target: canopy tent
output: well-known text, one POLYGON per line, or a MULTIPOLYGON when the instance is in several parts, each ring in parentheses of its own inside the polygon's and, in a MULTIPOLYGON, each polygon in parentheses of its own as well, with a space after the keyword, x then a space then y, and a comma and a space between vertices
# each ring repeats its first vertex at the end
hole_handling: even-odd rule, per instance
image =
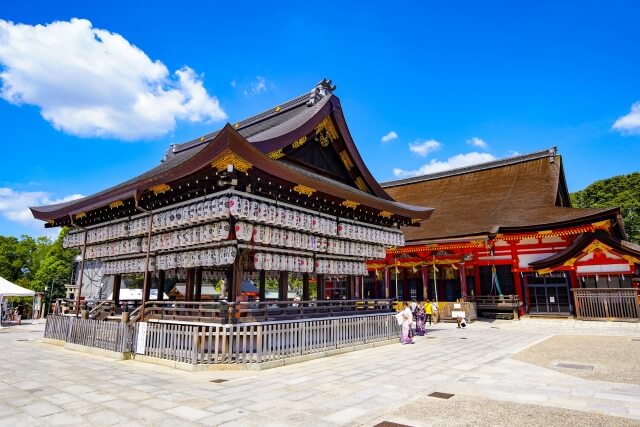
POLYGON ((34 291, 21 287, 1 277, 0 278, 0 298, 8 296, 29 296, 33 297, 36 293, 34 291))
POLYGON ((31 290, 21 287, 1 277, 0 278, 0 311, 2 308, 2 301, 4 297, 11 296, 22 296, 33 297, 35 296, 35 292, 31 290))

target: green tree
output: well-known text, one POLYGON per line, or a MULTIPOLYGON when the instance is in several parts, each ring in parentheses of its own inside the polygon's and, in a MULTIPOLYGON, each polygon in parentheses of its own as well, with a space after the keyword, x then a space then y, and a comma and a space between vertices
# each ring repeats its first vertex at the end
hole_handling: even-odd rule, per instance
POLYGON ((36 291, 44 291, 45 286, 53 286, 51 292, 52 298, 65 297, 65 284, 70 284, 74 257, 78 254, 78 249, 64 249, 62 246, 62 240, 69 230, 63 228, 56 241, 35 251, 36 256, 42 257, 38 261, 39 263, 31 281, 31 288, 36 291))
POLYGON ((573 207, 585 208, 608 207, 620 207, 621 213, 628 239, 636 243, 640 243, 640 172, 618 176, 594 182, 584 189, 571 194, 571 199, 573 207))

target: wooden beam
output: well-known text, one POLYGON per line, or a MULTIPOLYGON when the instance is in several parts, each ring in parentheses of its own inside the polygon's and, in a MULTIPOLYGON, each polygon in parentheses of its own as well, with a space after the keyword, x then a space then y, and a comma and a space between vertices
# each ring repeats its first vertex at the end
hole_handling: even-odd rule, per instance
POLYGON ((325 299, 324 292, 324 275, 322 274, 318 274, 317 273, 316 278, 317 300, 323 300, 325 299))

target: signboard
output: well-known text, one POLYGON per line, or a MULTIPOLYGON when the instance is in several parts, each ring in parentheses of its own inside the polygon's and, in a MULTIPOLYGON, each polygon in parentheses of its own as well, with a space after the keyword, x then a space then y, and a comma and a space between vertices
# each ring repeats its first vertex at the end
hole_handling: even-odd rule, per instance
POLYGON ((554 296, 550 296, 549 299, 550 299, 550 303, 555 303, 555 298, 554 296))
POLYGON ((137 337, 135 354, 145 354, 146 344, 147 326, 148 326, 147 322, 137 322, 137 337))

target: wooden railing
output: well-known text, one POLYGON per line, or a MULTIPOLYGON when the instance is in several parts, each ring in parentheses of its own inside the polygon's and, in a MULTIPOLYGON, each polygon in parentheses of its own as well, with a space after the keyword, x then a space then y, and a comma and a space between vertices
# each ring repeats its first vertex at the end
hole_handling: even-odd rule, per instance
POLYGON ((123 353, 130 352, 131 350, 133 328, 130 324, 90 319, 83 319, 71 316, 49 315, 45 327, 44 338, 59 340, 69 343, 92 347, 123 353))
POLYGON ((476 308, 478 312, 485 316, 489 316, 497 318, 519 319, 519 309, 523 304, 518 295, 504 295, 500 296, 492 295, 490 296, 468 296, 466 301, 475 303, 476 308))
POLYGON ((640 320, 639 290, 630 288, 624 289, 607 288, 605 289, 586 289, 573 289, 576 313, 576 318, 584 320, 631 320, 636 321, 640 320))
POLYGON ((98 302, 89 313, 89 319, 103 320, 112 315, 116 313, 116 308, 113 300, 103 300, 98 302))
POLYGON ((319 300, 317 301, 295 301, 251 302, 230 303, 224 302, 194 302, 172 301, 149 301, 144 304, 144 319, 214 323, 224 324, 320 318, 348 316, 364 314, 387 313, 392 311, 390 300, 319 300))
POLYGON ((156 322, 140 323, 136 324, 136 352, 146 356, 190 364, 251 364, 271 362, 294 357, 303 356, 383 341, 398 339, 398 327, 395 317, 389 313, 325 319, 243 323, 239 324, 200 325, 156 322))

